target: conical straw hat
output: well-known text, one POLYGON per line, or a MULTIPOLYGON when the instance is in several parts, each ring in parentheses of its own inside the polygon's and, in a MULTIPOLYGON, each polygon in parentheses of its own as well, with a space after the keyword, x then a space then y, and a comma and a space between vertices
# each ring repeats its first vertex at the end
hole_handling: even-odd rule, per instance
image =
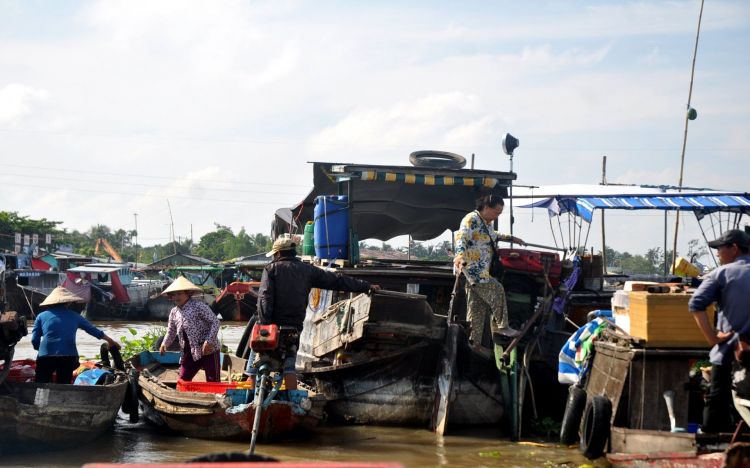
POLYGON ((58 286, 50 293, 40 305, 41 306, 48 306, 60 304, 73 303, 84 303, 85 300, 62 286, 58 286))
POLYGON ((172 292, 185 291, 191 291, 202 292, 201 288, 195 285, 186 278, 182 276, 180 276, 169 285, 162 293, 162 296, 172 292))

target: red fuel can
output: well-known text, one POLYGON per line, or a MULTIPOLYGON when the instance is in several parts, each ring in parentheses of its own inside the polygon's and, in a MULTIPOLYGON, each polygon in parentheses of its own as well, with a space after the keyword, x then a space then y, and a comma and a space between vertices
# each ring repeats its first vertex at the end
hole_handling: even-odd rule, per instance
POLYGON ((277 349, 279 342, 279 330, 278 326, 274 324, 268 325, 255 324, 252 329, 250 341, 250 346, 253 351, 265 351, 277 349))

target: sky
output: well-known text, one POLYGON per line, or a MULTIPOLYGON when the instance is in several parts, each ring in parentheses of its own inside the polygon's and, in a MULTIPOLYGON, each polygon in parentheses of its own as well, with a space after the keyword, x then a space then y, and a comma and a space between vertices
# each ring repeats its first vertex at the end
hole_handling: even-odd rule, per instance
MULTIPOLYGON (((430 149, 475 156, 475 168, 507 171, 511 165, 501 149, 501 136, 508 131, 521 140, 512 164, 520 185, 595 184, 602 180, 602 157, 607 155, 607 180, 611 183, 678 184, 700 1, 410 1, 110 0, 106 1, 0 0, 0 210, 63 221, 62 228, 85 230, 96 224, 138 230, 141 246, 169 242, 172 222, 176 237, 198 239, 217 224, 268 234, 274 210, 298 203, 311 188, 311 161, 407 165, 411 151, 430 149)), ((704 7, 691 101, 699 116, 688 127, 683 185, 750 192, 747 174, 750 145, 750 2, 709 0, 704 7)), ((663 243, 662 213, 607 213, 607 245, 638 253, 663 243)), ((551 244, 547 215, 539 210, 516 209, 514 232, 526 241, 551 244)), ((591 235, 591 246, 601 249, 601 236, 591 235)), ((680 232, 680 242, 698 236, 680 232)), ((500 229, 507 231, 508 218, 504 213, 500 229)))

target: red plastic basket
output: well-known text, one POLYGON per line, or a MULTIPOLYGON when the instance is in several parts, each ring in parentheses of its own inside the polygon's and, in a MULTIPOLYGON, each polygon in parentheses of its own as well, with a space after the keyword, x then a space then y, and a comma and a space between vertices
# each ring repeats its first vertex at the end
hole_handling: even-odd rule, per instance
MULTIPOLYGON (((24 359, 20 360, 13 360, 7 378, 8 381, 17 382, 35 382, 35 375, 36 361, 32 359, 24 359)), ((3 370, 4 366, 0 364, 0 370, 3 370)))
POLYGON ((185 392, 195 392, 208 393, 225 394, 227 389, 233 389, 237 388, 238 382, 195 382, 178 379, 176 387, 178 391, 185 392))

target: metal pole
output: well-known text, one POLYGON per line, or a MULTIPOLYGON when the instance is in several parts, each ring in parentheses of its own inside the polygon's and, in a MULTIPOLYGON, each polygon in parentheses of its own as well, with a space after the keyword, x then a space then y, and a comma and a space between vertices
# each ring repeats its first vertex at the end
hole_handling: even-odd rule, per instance
MULTIPOLYGON (((605 232, 605 210, 601 210, 601 225, 602 247, 602 261, 603 275, 606 275, 607 271, 606 241, 605 232)), ((606 172, 607 157, 605 154, 602 159, 602 178, 601 185, 607 185, 606 172)))
POLYGON ((667 244, 668 216, 668 212, 666 209, 664 212, 664 260, 663 273, 665 277, 668 275, 667 252, 667 244))
MULTIPOLYGON (((513 203, 513 180, 511 176, 510 183, 509 191, 510 205, 510 234, 511 238, 510 247, 512 250, 513 246, 513 232, 514 234, 513 226, 514 222, 513 203)), ((513 174, 513 155, 512 153, 509 155, 510 159, 510 173, 513 174)))

